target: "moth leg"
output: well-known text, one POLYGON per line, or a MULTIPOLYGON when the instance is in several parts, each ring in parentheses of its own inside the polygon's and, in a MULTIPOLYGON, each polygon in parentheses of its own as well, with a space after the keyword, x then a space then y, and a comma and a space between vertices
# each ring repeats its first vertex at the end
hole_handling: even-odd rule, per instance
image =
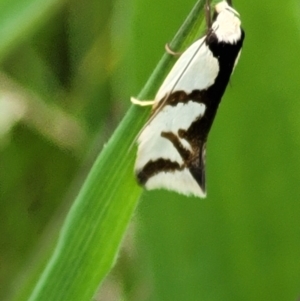
POLYGON ((143 106, 151 106, 149 105, 153 106, 155 102, 155 100, 140 100, 133 97, 130 98, 131 103, 136 105, 143 106))
POLYGON ((184 52, 176 52, 171 49, 169 43, 166 43, 165 45, 165 49, 168 54, 175 56, 179 56, 184 52))

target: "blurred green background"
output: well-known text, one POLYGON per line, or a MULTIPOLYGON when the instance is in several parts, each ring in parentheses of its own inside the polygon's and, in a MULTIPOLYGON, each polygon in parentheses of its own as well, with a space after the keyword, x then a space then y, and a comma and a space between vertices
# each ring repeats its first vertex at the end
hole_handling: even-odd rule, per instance
MULTIPOLYGON (((297 301, 300 296, 300 106, 298 100, 300 93, 300 4, 298 0, 254 2, 235 0, 235 8, 240 12, 246 36, 242 57, 224 97, 209 138, 207 160, 208 197, 204 200, 184 197, 165 191, 144 192, 116 266, 103 285, 96 300, 194 301, 245 300, 297 301)), ((171 39, 193 6, 194 0, 108 0, 42 0, 0 0, 0 288, 0 300, 13 301, 39 267, 41 261, 51 250, 64 217, 96 156, 130 106, 129 97, 137 95, 164 51, 164 44, 171 39)))

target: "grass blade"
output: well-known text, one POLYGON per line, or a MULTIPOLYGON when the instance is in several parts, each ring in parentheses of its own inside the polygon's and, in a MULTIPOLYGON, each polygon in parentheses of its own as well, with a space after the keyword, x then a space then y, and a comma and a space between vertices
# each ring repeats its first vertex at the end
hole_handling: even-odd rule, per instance
MULTIPOLYGON (((91 300, 99 285, 114 264, 123 237, 135 209, 142 190, 135 182, 132 171, 134 158, 133 151, 128 151, 130 145, 146 118, 148 111, 142 108, 132 106, 114 134, 101 153, 95 163, 66 219, 55 251, 39 280, 29 300, 31 301, 44 300, 50 301, 69 300, 75 301, 91 300)), ((171 47, 175 50, 195 37, 203 18, 202 10, 204 1, 199 0, 172 42, 171 47)), ((174 59, 166 54, 162 59, 139 96, 141 100, 154 94, 174 59)))

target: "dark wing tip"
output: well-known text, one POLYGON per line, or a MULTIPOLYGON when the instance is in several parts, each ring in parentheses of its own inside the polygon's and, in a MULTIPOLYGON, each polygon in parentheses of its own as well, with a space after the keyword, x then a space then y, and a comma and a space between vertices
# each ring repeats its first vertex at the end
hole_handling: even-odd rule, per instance
POLYGON ((205 170, 206 154, 206 146, 205 141, 200 149, 200 152, 197 160, 190 166, 189 165, 189 169, 192 175, 198 184, 205 195, 206 195, 206 174, 205 170))

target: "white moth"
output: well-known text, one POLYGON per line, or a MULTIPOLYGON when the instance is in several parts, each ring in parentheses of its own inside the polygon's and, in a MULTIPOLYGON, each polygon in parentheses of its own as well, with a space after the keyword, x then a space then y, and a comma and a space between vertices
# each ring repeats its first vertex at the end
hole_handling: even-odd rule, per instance
POLYGON ((153 105, 152 113, 149 120, 138 137, 138 149, 135 167, 135 172, 139 183, 147 189, 157 189, 162 188, 175 191, 182 194, 206 197, 205 172, 205 158, 207 137, 212 124, 220 102, 235 66, 239 58, 244 38, 244 32, 241 28, 241 23, 238 13, 225 0, 215 5, 213 19, 206 35, 192 44, 179 58, 162 84, 153 101, 142 101, 132 98, 132 103, 140 105, 153 105))

